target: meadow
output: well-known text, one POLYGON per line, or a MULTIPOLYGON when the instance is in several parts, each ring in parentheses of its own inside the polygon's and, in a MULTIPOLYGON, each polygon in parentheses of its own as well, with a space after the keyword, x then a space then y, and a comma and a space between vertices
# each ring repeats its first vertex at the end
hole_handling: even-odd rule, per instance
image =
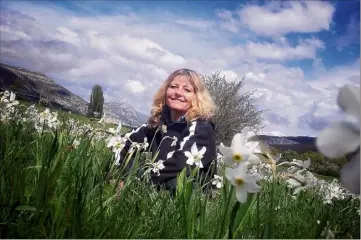
POLYGON ((110 138, 124 136, 128 129, 110 128, 101 121, 88 124, 73 119, 71 114, 59 116, 51 111, 20 104, 13 97, 5 102, 3 96, 0 108, 1 117, 0 126, 0 238, 7 238, 255 238, 335 238, 360 239, 360 199, 341 187, 337 180, 328 181, 317 179, 307 168, 305 161, 297 162, 303 164, 299 170, 296 163, 288 168, 283 166, 278 168, 275 156, 261 157, 262 162, 247 169, 261 177, 257 184, 262 187, 258 193, 248 193, 246 202, 240 203, 235 196, 236 189, 224 175, 225 165, 221 158, 217 160, 220 178, 208 183, 210 190, 204 191, 198 183, 193 181, 194 175, 186 177, 183 171, 179 176, 175 195, 151 185, 146 173, 152 170, 151 156, 141 153, 141 146, 137 144, 127 158, 135 157, 137 165, 128 173, 124 172, 122 166, 116 166, 116 149, 108 144, 110 138), (292 184, 292 176, 305 176, 295 171, 301 171, 307 178, 303 184, 292 184), (147 169, 141 179, 134 171, 138 166, 147 169), (120 181, 124 181, 124 188, 118 189, 120 181))

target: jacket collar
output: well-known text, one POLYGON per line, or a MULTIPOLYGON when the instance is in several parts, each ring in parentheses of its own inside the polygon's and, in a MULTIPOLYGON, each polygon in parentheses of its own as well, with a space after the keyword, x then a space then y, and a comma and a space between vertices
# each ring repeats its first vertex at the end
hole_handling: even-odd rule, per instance
POLYGON ((162 111, 162 117, 164 121, 168 126, 175 123, 186 123, 186 120, 185 115, 181 116, 178 120, 174 122, 171 120, 170 109, 167 105, 164 105, 162 111))

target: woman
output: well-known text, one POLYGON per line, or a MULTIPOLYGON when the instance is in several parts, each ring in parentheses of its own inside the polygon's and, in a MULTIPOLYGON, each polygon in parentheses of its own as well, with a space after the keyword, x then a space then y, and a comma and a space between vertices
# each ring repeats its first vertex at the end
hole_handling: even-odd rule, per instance
MULTIPOLYGON (((163 185, 169 189, 175 189, 177 175, 189 164, 200 167, 200 172, 202 176, 207 176, 208 179, 213 176, 216 164, 211 164, 217 157, 216 151, 215 130, 214 124, 210 120, 214 114, 215 106, 210 96, 200 75, 193 70, 185 69, 179 69, 171 74, 156 93, 154 97, 150 117, 147 124, 143 125, 132 133, 129 137, 132 142, 142 143, 146 139, 150 146, 150 150, 154 156, 158 150, 159 152, 155 162, 162 160, 164 168, 160 169, 158 174, 151 172, 151 179, 154 184, 159 185, 163 185), (200 161, 198 157, 192 158, 192 145, 194 150, 197 149, 203 156, 200 161)), ((123 160, 131 144, 129 140, 122 151, 123 160)))

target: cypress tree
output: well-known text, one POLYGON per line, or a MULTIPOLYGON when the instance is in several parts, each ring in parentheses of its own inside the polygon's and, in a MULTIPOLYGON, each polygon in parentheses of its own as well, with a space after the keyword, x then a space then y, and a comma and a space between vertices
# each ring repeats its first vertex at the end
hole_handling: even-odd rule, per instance
POLYGON ((93 85, 92 91, 90 97, 90 102, 88 110, 88 115, 89 117, 93 117, 95 112, 99 113, 99 117, 102 116, 103 112, 103 108, 104 100, 102 87, 99 85, 95 85, 94 87, 93 85))

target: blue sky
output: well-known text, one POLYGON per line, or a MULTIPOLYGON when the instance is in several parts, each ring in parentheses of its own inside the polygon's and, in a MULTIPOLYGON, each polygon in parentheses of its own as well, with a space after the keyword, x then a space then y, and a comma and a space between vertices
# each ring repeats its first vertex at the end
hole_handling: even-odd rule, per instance
POLYGON ((181 67, 193 68, 204 75, 220 70, 231 80, 246 75, 244 91, 255 91, 259 109, 269 109, 264 115, 264 133, 286 135, 315 135, 324 127, 340 117, 335 100, 338 88, 344 84, 351 83, 359 85, 360 31, 360 1, 210 1, 100 1, 2 1, 0 13, 0 61, 44 72, 75 93, 87 99, 93 84, 100 82, 103 86, 106 100, 110 101, 120 97, 128 99, 137 110, 148 113, 155 86, 161 84, 169 73, 181 67))

